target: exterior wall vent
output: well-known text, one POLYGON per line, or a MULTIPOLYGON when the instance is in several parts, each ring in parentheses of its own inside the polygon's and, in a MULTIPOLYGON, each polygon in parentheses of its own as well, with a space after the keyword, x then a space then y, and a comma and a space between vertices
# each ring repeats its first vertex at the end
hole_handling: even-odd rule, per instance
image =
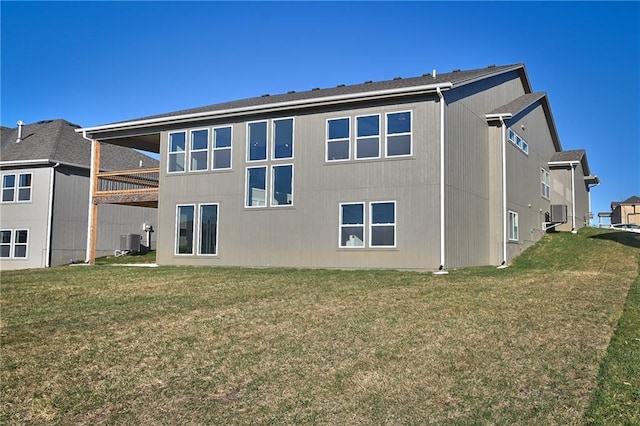
POLYGON ((563 204, 551 204, 550 207, 549 222, 556 223, 567 223, 568 219, 567 214, 568 209, 567 205, 563 204))

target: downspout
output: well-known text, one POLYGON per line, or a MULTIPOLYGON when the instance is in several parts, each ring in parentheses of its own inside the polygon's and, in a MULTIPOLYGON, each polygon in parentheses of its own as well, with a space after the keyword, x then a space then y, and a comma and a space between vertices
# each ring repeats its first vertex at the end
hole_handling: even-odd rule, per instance
POLYGON ((577 165, 577 163, 571 163, 571 175, 572 197, 572 228, 571 233, 576 234, 577 232, 575 224, 575 210, 576 212, 575 205, 575 169, 577 165))
POLYGON ((498 267, 499 269, 503 269, 507 267, 507 204, 506 181, 506 132, 507 130, 505 121, 503 116, 499 116, 499 120, 501 124, 501 134, 502 156, 501 172, 502 174, 502 218, 503 224, 502 228, 503 232, 503 261, 498 267))
POLYGON ((87 137, 86 130, 82 130, 82 137, 87 140, 91 142, 91 160, 90 177, 89 200, 88 212, 87 235, 86 250, 85 259, 85 263, 89 263, 91 259, 90 260, 91 238, 91 225, 93 222, 93 208, 94 178, 95 174, 99 171, 95 171, 93 167, 94 162, 96 153, 96 145, 94 140, 87 137))
MULTIPOLYGON (((598 182, 592 186, 589 186, 588 184, 588 195, 589 211, 589 215, 593 216, 591 200, 591 189, 596 187, 600 185, 600 182, 598 182)), ((592 226, 591 221, 592 218, 589 218, 589 226, 592 226)))
POLYGON ((45 254, 46 252, 45 267, 47 268, 51 266, 51 248, 52 228, 53 210, 54 190, 55 170, 60 164, 59 162, 51 167, 50 174, 49 200, 48 205, 47 232, 45 254))
POLYGON ((445 189, 445 126, 445 118, 444 120, 445 108, 444 96, 439 86, 437 87, 436 92, 439 98, 440 104, 440 263, 438 271, 434 272, 434 274, 443 275, 448 273, 445 269, 445 189))

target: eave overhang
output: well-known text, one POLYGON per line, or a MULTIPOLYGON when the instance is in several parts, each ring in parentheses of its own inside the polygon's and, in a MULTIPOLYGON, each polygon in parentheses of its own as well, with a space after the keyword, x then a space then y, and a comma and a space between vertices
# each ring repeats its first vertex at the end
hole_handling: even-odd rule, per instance
POLYGON ((401 88, 323 97, 265 104, 259 105, 225 109, 194 113, 128 121, 97 126, 76 129, 75 131, 93 139, 105 139, 118 138, 118 133, 125 133, 132 131, 138 135, 148 135, 160 132, 163 127, 192 122, 265 113, 270 113, 295 109, 303 109, 333 105, 337 105, 399 97, 436 93, 437 90, 450 90, 454 83, 446 82, 436 84, 406 87, 401 88), (146 128, 147 132, 143 132, 146 128))

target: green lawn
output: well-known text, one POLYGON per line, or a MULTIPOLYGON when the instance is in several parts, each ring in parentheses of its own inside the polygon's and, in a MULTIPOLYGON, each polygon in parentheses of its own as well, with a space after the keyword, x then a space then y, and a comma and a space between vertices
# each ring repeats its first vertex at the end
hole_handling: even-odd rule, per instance
POLYGON ((117 266, 65 267, 1 273, 0 424, 423 424, 631 424, 638 419, 638 376, 637 372, 638 336, 640 239, 635 235, 589 229, 576 234, 550 234, 505 270, 489 267, 458 270, 443 276, 414 272, 174 267, 142 268, 117 266))

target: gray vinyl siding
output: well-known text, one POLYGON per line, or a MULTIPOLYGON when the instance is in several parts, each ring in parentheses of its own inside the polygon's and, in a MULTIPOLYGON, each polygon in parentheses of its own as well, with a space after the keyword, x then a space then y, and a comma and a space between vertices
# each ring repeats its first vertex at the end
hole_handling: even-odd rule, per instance
POLYGON ((490 131, 485 117, 486 113, 524 94, 524 88, 516 72, 506 74, 466 86, 449 93, 445 91, 445 98, 448 103, 445 114, 446 141, 445 145, 446 219, 446 267, 455 267, 492 264, 500 263, 502 249, 500 244, 502 240, 501 191, 492 191, 497 183, 499 190, 501 179, 501 141, 499 132, 490 139, 489 135, 490 131), (498 175, 492 175, 492 171, 498 171, 498 175))
POLYGON ((550 201, 542 196, 541 183, 541 168, 551 172, 547 163, 555 151, 552 139, 543 108, 540 104, 535 104, 507 122, 508 126, 524 139, 528 145, 528 156, 512 143, 507 140, 507 186, 508 210, 517 212, 519 216, 519 242, 508 242, 508 257, 512 259, 543 236, 542 223, 545 219, 545 213, 549 211, 550 201))
POLYGON ((64 167, 55 168, 54 204, 53 215, 53 228, 51 250, 51 266, 67 264, 73 261, 84 261, 86 253, 88 212, 89 204, 89 186, 90 182, 88 170, 64 167))
MULTIPOLYGON (((56 266, 78 261, 84 261, 86 256, 89 200, 90 182, 88 170, 60 167, 56 168, 55 181, 53 219, 53 228, 51 248, 51 266, 56 266)), ((146 222, 156 226, 157 209, 114 205, 100 205, 98 209, 98 227, 96 256, 113 255, 115 250, 120 248, 120 235, 124 234, 133 233, 142 235, 144 243, 146 235, 142 230, 142 224, 146 222)))
POLYGON ((24 168, 26 169, 2 170, 1 174, 9 174, 32 173, 32 181, 31 202, 0 203, 0 228, 13 230, 18 229, 28 229, 28 236, 27 259, 0 259, 0 269, 4 270, 46 267, 47 230, 49 206, 50 168, 24 168))
MULTIPOLYGON (((568 222, 556 228, 560 231, 571 231, 573 224, 572 219, 573 209, 571 189, 572 189, 571 174, 571 170, 568 166, 565 168, 555 168, 551 170, 552 190, 552 195, 551 199, 553 204, 563 204, 567 205, 567 210, 568 222)), ((589 211, 589 194, 586 186, 584 182, 584 173, 581 165, 577 165, 575 172, 575 225, 576 229, 589 225, 588 224, 587 216, 589 211)))
MULTIPOLYGON (((210 265, 392 268, 437 268, 439 260, 439 173, 438 169, 439 107, 433 96, 426 101, 406 103, 399 105, 381 105, 348 110, 321 111, 295 115, 294 160, 271 161, 266 164, 294 163, 294 203, 291 207, 267 208, 244 208, 245 165, 258 166, 266 163, 246 163, 246 121, 233 123, 233 171, 172 174, 162 172, 160 181, 158 244, 165 249, 159 252, 158 261, 162 264, 206 264, 210 265), (356 160, 340 163, 325 162, 326 122, 327 118, 351 117, 352 159, 355 127, 353 119, 359 115, 374 114, 412 110, 413 132, 413 153, 412 157, 371 160, 356 160), (338 248, 340 203, 396 201, 396 249, 342 249, 338 248), (218 255, 214 257, 174 255, 176 204, 219 203, 218 242, 218 255)), ((161 158, 166 158, 167 136, 165 131, 161 137, 161 158)), ((166 160, 162 166, 166 171, 166 160)))

